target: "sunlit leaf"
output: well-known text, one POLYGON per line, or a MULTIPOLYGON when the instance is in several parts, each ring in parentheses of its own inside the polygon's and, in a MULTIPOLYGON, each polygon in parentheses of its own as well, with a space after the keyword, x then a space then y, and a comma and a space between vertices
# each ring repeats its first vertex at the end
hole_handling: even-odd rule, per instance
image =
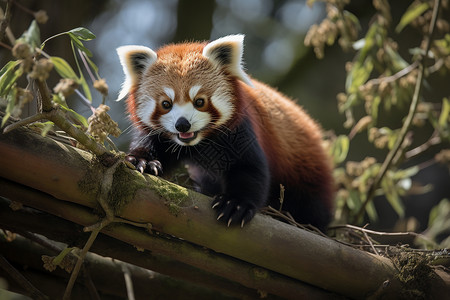
POLYGON ((6 97, 6 96, 9 92, 11 88, 16 81, 22 74, 23 72, 21 68, 16 70, 14 69, 19 65, 20 61, 9 61, 0 71, 0 96, 2 97, 6 97))
POLYGON ((86 128, 89 126, 89 125, 85 117, 79 114, 73 110, 67 107, 61 106, 72 118, 76 120, 86 128))
POLYGON ((346 82, 346 88, 348 93, 357 93, 360 87, 367 81, 371 74, 374 67, 373 61, 371 57, 367 57, 367 59, 362 63, 356 62, 353 66, 347 77, 346 82))
POLYGON ((6 107, 5 114, 2 120, 1 127, 3 127, 4 126, 11 115, 13 115, 13 111, 15 107, 16 103, 15 104, 16 96, 16 91, 14 88, 7 97, 8 103, 6 107))
POLYGON ((46 122, 42 124, 44 125, 43 128, 41 130, 41 134, 44 138, 46 136, 49 131, 53 129, 54 125, 54 123, 52 122, 46 122))
POLYGON ((397 33, 399 33, 410 23, 416 18, 422 14, 428 9, 430 8, 429 4, 428 2, 424 2, 419 4, 415 1, 414 3, 410 5, 405 13, 402 17, 399 23, 395 29, 397 33))
POLYGON ((75 80, 79 83, 79 79, 72 68, 63 58, 57 57, 50 57, 50 59, 59 75, 64 78, 67 78, 75 80))
POLYGON ((69 114, 72 118, 76 120, 85 127, 87 128, 88 127, 88 123, 85 117, 79 114, 73 110, 69 108, 65 100, 58 95, 59 94, 54 94, 53 97, 53 101, 58 104, 59 104, 61 108, 69 114))
POLYGON ((76 48, 77 48, 84 52, 90 57, 92 56, 92 52, 84 46, 82 42, 78 39, 78 37, 73 34, 69 32, 69 35, 72 41, 76 48))
POLYGON ((448 123, 450 111, 450 102, 448 98, 443 98, 443 102, 442 107, 441 114, 440 114, 438 123, 441 129, 442 128, 446 128, 448 127, 448 123))
POLYGON ((346 159, 349 149, 349 138, 345 135, 339 135, 333 145, 332 150, 332 155, 334 159, 334 164, 338 164, 342 162, 346 159))
POLYGON ((78 27, 67 32, 70 34, 75 36, 79 39, 87 41, 91 40, 96 38, 96 37, 91 31, 87 29, 82 27, 78 27))
POLYGON ((372 118, 373 126, 376 126, 378 118, 379 106, 379 105, 381 102, 381 97, 378 93, 374 98, 372 102, 371 109, 371 114, 372 118))
POLYGON ((400 170, 394 173, 392 177, 394 180, 398 180, 402 179, 409 178, 417 174, 420 170, 421 169, 417 166, 414 166, 412 167, 400 170))

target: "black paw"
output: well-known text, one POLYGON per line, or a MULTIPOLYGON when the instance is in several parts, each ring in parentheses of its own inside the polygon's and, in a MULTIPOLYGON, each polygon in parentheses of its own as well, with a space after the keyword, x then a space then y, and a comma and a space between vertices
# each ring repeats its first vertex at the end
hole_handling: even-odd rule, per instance
POLYGON ((224 195, 219 195, 214 198, 212 204, 213 209, 217 210, 218 215, 217 220, 225 221, 228 227, 232 224, 238 224, 242 227, 251 220, 254 216, 256 212, 256 207, 250 203, 244 201, 240 201, 231 199, 224 195))
POLYGON ((136 167, 136 169, 142 173, 146 172, 153 175, 158 176, 162 175, 163 172, 161 163, 157 160, 154 160, 148 161, 144 159, 139 159, 134 156, 130 155, 126 155, 125 159, 136 167))

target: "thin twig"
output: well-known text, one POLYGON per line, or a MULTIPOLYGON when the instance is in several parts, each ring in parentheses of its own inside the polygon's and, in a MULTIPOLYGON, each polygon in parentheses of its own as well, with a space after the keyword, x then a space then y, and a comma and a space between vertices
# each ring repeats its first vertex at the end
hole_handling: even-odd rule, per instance
POLYGON ((371 247, 373 251, 376 255, 379 255, 378 251, 375 248, 371 240, 371 239, 365 231, 363 231, 363 234, 367 241, 371 247))
POLYGON ((27 6, 22 5, 17 1, 12 1, 14 4, 15 5, 27 13, 33 16, 34 16, 35 12, 26 7, 27 6))
POLYGON ((439 136, 439 132, 436 130, 435 130, 430 138, 423 144, 405 153, 405 158, 409 159, 410 158, 420 154, 427 150, 432 146, 440 143, 441 141, 441 137, 439 136))
POLYGON ((380 85, 383 81, 384 82, 388 83, 393 82, 404 76, 408 74, 419 66, 419 61, 414 61, 412 64, 392 75, 379 78, 375 78, 368 81, 366 84, 380 85))
POLYGON ((51 116, 52 112, 48 112, 46 113, 38 113, 36 114, 16 122, 9 125, 4 128, 3 133, 8 133, 16 129, 32 123, 36 122, 40 120, 45 120, 43 119, 49 120, 51 116))
POLYGON ((97 236, 100 231, 100 229, 93 231, 92 232, 88 240, 82 250, 75 266, 70 277, 68 284, 64 293, 63 300, 68 300, 70 299, 72 290, 76 280, 87 253, 91 247, 97 236))
MULTIPOLYGON (((414 115, 415 115, 420 98, 427 56, 425 54, 419 62, 419 69, 414 92, 409 111, 394 145, 386 157, 381 167, 379 172, 375 178, 368 191, 367 196, 356 216, 354 222, 361 220, 364 215, 367 205, 373 200, 375 193, 388 169, 390 168, 394 159, 398 154, 412 123, 414 115)), ((427 36, 425 38, 425 42, 424 53, 427 54, 431 44, 432 37, 436 23, 440 5, 440 0, 436 0, 434 5, 432 18, 427 36)))
POLYGON ((91 79, 92 83, 94 83, 96 79, 91 70, 89 65, 86 60, 84 52, 79 49, 78 48, 78 52, 81 59, 85 68, 87 71, 91 79))
POLYGON ((95 109, 92 105, 90 101, 77 89, 75 89, 75 93, 79 96, 82 101, 82 103, 88 107, 89 107, 89 109, 93 112, 91 113, 95 113, 95 109))
POLYGON ((8 45, 3 42, 0 42, 0 46, 5 48, 11 51, 12 49, 12 47, 8 45))
POLYGON ((0 268, 2 268, 7 273, 21 286, 28 292, 33 299, 44 300, 42 299, 47 299, 49 298, 38 289, 26 278, 15 268, 8 262, 4 256, 0 254, 0 268))
MULTIPOLYGON (((6 30, 8 27, 10 22, 11 16, 11 7, 12 2, 11 0, 7 0, 6 3, 6 7, 3 19, 0 24, 0 41, 3 41, 5 34, 6 30)), ((1 8, 0 10, 1 12, 1 8)), ((1 15, 3 15, 2 13, 1 15)))
POLYGON ((347 225, 340 225, 332 226, 328 229, 342 229, 342 228, 346 229, 350 229, 374 235, 383 236, 396 236, 400 237, 405 236, 409 236, 411 235, 416 237, 422 235, 412 232, 396 232, 392 233, 386 232, 382 232, 371 230, 353 225, 345 224, 347 225))

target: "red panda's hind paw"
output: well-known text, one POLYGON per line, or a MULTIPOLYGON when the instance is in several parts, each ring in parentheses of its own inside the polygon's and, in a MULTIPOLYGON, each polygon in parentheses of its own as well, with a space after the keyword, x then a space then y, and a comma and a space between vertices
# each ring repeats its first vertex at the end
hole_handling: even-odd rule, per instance
POLYGON ((157 160, 154 160, 148 161, 144 159, 138 159, 134 156, 130 155, 128 155, 124 158, 133 165, 134 165, 137 170, 142 173, 146 172, 153 175, 158 176, 162 175, 162 167, 161 163, 157 160))
POLYGON ((216 210, 218 214, 217 219, 222 221, 226 223, 228 227, 232 224, 240 224, 241 228, 251 220, 254 216, 256 212, 255 206, 248 203, 242 203, 236 200, 230 200, 224 195, 219 195, 214 197, 212 204, 212 208, 216 210))

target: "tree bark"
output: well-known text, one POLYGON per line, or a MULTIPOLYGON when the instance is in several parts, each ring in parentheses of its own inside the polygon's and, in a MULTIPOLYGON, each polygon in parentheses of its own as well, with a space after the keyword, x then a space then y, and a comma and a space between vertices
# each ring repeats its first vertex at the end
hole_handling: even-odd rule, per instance
MULTIPOLYGON (((113 188, 108 194, 109 204, 114 207, 116 215, 131 221, 151 224, 153 234, 147 234, 140 229, 127 225, 115 225, 105 228, 104 233, 120 240, 181 262, 239 283, 245 286, 288 298, 315 295, 317 299, 324 296, 322 289, 351 298, 365 298, 373 294, 397 297, 401 286, 396 276, 397 272, 389 259, 361 251, 259 214, 244 228, 228 228, 215 220, 209 198, 150 175, 142 175, 122 164, 113 172, 113 188), (287 288, 297 288, 296 294, 286 293, 287 288), (164 235, 178 237, 169 239, 160 237, 164 235)), ((22 129, 18 129, 7 134, 0 135, 0 176, 14 182, 44 193, 42 197, 31 197, 24 192, 19 196, 26 204, 85 226, 92 225, 100 219, 92 213, 92 208, 98 209, 97 199, 101 192, 100 188, 106 169, 88 153, 22 129)), ((7 198, 13 198, 19 192, 7 182, 3 183, 0 194, 7 198)))

